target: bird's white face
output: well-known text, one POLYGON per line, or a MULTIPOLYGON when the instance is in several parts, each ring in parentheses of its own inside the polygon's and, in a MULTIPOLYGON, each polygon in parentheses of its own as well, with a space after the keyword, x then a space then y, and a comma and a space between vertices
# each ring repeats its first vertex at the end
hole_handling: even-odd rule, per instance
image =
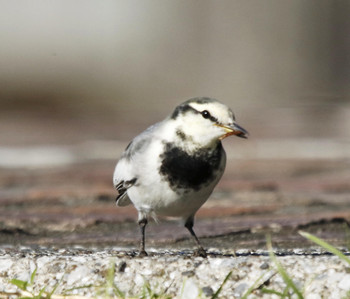
POLYGON ((189 100, 176 108, 171 118, 175 120, 176 133, 180 139, 185 143, 190 143, 197 147, 209 146, 231 135, 234 135, 245 138, 248 132, 236 124, 234 115, 231 109, 225 105, 213 99, 200 98, 198 99, 189 100))

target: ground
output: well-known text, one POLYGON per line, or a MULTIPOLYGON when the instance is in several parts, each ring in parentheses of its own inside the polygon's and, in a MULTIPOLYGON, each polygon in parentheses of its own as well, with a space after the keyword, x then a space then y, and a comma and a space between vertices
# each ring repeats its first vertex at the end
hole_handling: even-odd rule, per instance
POLYGON ((327 241, 347 254, 350 246, 350 149, 346 137, 329 139, 326 135, 315 138, 287 138, 260 136, 259 140, 252 136, 247 140, 235 139, 224 141, 228 159, 225 174, 209 200, 197 213, 194 228, 203 245, 208 251, 208 259, 192 258, 193 243, 186 229, 176 220, 162 219, 157 223, 151 221, 146 230, 146 249, 151 255, 143 260, 136 255, 140 237, 136 222, 137 214, 133 207, 116 207, 115 200, 117 193, 112 184, 112 174, 118 158, 130 139, 139 129, 120 124, 115 131, 108 121, 99 125, 72 120, 36 121, 8 117, 0 119, 2 139, 0 163, 0 296, 19 291, 8 280, 12 278, 28 280, 33 271, 38 268, 35 290, 60 282, 59 295, 72 288, 77 295, 92 296, 97 294, 95 288, 81 289, 87 279, 100 285, 106 282, 106 275, 113 259, 117 271, 114 281, 128 296, 139 294, 148 281, 153 289, 179 298, 182 290, 186 290, 185 298, 209 296, 217 290, 231 271, 232 275, 222 293, 223 298, 240 298, 263 275, 253 294, 272 298, 261 293, 261 286, 270 283, 270 288, 281 291, 285 286, 266 250, 267 236, 271 236, 273 248, 280 261, 303 291, 307 298, 347 298, 350 290, 349 265, 302 237, 298 231, 307 231, 327 241), (95 131, 95 139, 88 134, 95 131))
MULTIPOLYGON (((297 233, 298 229, 308 230, 335 244, 344 245, 349 241, 346 228, 350 215, 350 171, 347 164, 342 161, 261 161, 230 160, 226 174, 208 201, 199 211, 196 218, 195 229, 206 248, 212 246, 226 248, 257 248, 264 247, 266 233, 272 233, 274 242, 288 248, 302 245, 304 241, 297 233)), ((123 207, 114 206, 117 193, 113 188, 111 178, 114 166, 113 161, 97 161, 52 168, 0 170, 1 195, 0 200, 2 208, 0 212, 0 244, 31 244, 68 246, 75 245, 109 245, 138 247, 139 233, 136 221, 137 215, 133 206, 123 207)), ((147 246, 176 247, 193 248, 188 233, 178 221, 162 219, 157 223, 151 222, 147 229, 147 246)))

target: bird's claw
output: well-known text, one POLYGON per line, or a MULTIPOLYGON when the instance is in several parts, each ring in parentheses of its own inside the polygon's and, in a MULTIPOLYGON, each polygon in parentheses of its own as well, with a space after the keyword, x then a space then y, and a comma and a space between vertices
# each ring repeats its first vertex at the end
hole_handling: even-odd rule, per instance
POLYGON ((204 248, 199 248, 195 250, 193 254, 195 257, 201 257, 206 258, 207 256, 207 254, 204 248))
POLYGON ((144 257, 148 256, 147 252, 144 250, 140 250, 138 254, 138 257, 144 257))

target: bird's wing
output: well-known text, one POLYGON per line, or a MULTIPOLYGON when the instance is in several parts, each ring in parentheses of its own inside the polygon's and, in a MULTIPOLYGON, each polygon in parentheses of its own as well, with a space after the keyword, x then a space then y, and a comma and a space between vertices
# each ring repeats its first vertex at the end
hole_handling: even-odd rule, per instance
POLYGON ((117 206, 125 206, 132 203, 128 196, 127 191, 130 188, 135 185, 138 176, 136 164, 135 160, 137 160, 138 156, 143 154, 149 145, 152 141, 152 134, 154 130, 158 127, 158 124, 152 126, 142 133, 133 139, 126 148, 121 158, 117 164, 114 173, 113 181, 115 187, 118 191, 118 195, 116 200, 117 206))
POLYGON ((116 188, 119 194, 118 195, 116 199, 116 204, 119 206, 126 206, 130 204, 131 204, 131 202, 129 198, 127 193, 127 189, 134 185, 136 183, 137 179, 135 178, 129 181, 121 181, 117 186, 116 184, 116 188))
POLYGON ((127 190, 135 184, 136 180, 136 178, 133 172, 133 169, 131 161, 123 155, 122 157, 117 164, 114 172, 113 181, 114 185, 118 192, 119 193, 116 199, 116 204, 119 206, 125 206, 131 204, 131 202, 128 196, 127 191, 127 190))

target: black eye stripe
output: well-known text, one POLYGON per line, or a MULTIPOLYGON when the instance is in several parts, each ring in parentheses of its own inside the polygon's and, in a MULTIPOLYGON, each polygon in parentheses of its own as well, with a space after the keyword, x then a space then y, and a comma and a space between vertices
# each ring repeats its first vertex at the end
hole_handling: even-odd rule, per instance
POLYGON ((194 112, 195 113, 201 114, 203 118, 208 119, 213 122, 216 123, 218 123, 218 119, 216 117, 212 116, 208 110, 199 111, 187 104, 186 105, 182 105, 177 107, 174 111, 170 117, 175 120, 179 115, 183 115, 190 111, 194 112))

